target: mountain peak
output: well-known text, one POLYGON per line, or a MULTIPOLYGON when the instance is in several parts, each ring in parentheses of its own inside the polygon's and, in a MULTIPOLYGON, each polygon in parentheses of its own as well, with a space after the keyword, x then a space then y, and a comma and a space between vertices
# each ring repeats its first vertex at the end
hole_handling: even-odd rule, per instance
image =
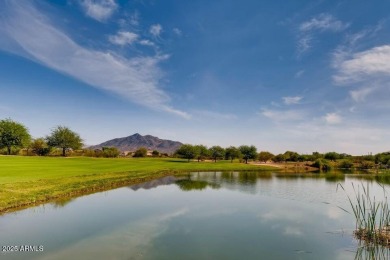
POLYGON ((94 146, 89 147, 92 149, 100 149, 105 146, 110 147, 115 147, 122 151, 135 151, 141 147, 145 147, 149 150, 156 150, 160 152, 170 154, 176 151, 182 144, 181 142, 161 139, 157 137, 151 135, 147 135, 143 136, 138 133, 134 134, 126 137, 113 139, 94 146))

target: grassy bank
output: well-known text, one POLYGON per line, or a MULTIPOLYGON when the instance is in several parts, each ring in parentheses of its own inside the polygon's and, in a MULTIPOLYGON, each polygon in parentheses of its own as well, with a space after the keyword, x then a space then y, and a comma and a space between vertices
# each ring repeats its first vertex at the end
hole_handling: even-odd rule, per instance
POLYGON ((42 157, 0 156, 0 212, 4 212, 26 206, 33 205, 64 197, 73 197, 82 194, 105 190, 130 184, 137 183, 173 173, 192 171, 232 171, 265 170, 275 170, 275 168, 268 166, 247 165, 240 163, 231 163, 227 161, 221 161, 216 163, 210 162, 187 162, 186 160, 167 158, 110 159, 82 157, 70 158, 42 157))

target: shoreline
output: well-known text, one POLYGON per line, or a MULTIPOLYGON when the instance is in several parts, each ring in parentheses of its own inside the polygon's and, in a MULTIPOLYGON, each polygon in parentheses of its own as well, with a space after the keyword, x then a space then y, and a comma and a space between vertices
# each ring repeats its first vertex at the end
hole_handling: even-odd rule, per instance
POLYGON ((0 175, 0 215, 5 214, 51 202, 58 200, 78 197, 98 192, 105 191, 125 186, 144 182, 170 175, 176 175, 182 173, 202 171, 279 171, 276 167, 268 167, 235 163, 218 162, 214 164, 193 162, 189 163, 180 160, 164 159, 107 159, 85 158, 52 158, 32 157, 28 158, 20 157, 0 157, 3 170, 0 175))

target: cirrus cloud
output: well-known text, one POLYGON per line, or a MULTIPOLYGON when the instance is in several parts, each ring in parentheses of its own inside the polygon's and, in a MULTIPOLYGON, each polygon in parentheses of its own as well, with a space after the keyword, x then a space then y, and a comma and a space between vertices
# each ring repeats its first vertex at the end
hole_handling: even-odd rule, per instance
POLYGON ((159 63, 169 58, 169 55, 142 56, 126 58, 109 51, 101 51, 92 49, 79 45, 61 30, 53 25, 48 16, 42 13, 30 1, 23 0, 12 2, 8 1, 1 4, 0 21, 0 33, 2 37, 0 41, 0 50, 7 51, 31 60, 51 69, 70 76, 93 87, 114 93, 128 100, 155 110, 165 111, 186 118, 191 117, 187 113, 173 108, 169 104, 170 98, 164 91, 159 88, 159 82, 164 75, 160 68, 159 63))

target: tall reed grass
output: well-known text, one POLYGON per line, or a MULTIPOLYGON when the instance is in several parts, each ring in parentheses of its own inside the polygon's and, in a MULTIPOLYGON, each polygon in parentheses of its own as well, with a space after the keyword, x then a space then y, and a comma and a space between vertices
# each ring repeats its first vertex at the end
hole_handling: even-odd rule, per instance
MULTIPOLYGON (((356 221, 356 229, 354 232, 355 236, 360 240, 376 245, 390 246, 390 212, 387 194, 384 185, 379 184, 383 190, 383 198, 380 200, 370 194, 369 185, 364 186, 363 184, 356 186, 352 183, 354 193, 354 197, 347 195, 351 207, 356 221)), ((339 186, 346 192, 345 188, 339 183, 337 187, 339 186)))

